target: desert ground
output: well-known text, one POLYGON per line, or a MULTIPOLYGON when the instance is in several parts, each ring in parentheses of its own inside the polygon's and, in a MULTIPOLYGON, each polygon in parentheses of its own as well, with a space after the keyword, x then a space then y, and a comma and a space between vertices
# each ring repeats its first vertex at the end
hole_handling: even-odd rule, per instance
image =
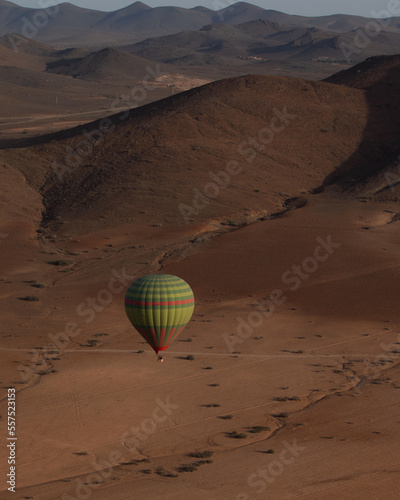
MULTIPOLYGON (((113 106, 117 96, 132 89, 122 78, 116 87, 108 81, 46 73, 47 92, 33 87, 31 100, 14 85, 18 76, 39 83, 32 56, 2 76, 5 111, 0 121, 0 253, 0 286, 2 303, 0 385, 1 413, 0 500, 19 499, 49 500, 198 499, 397 499, 400 483, 400 403, 399 220, 400 175, 398 160, 400 56, 375 57, 323 81, 292 76, 251 74, 214 81, 204 71, 156 75, 140 105, 113 106), (162 365, 125 316, 124 298, 127 287, 136 278, 150 273, 176 274, 191 285, 197 303, 190 323, 165 353, 162 365), (8 388, 16 389, 16 494, 8 490, 9 457, 7 417, 8 388), (68 103, 55 91, 60 83, 69 86, 68 103)), ((112 51, 101 56, 108 68, 129 56, 112 51)), ((54 57, 49 53, 35 61, 48 64, 54 57)))
MULTIPOLYGON (((357 200, 343 200, 336 192, 329 192, 311 196, 307 205, 280 218, 262 221, 222 234, 197 226, 168 230, 131 225, 79 236, 80 241, 63 242, 63 251, 35 241, 35 227, 18 217, 1 227, 9 236, 2 241, 3 271, 2 384, 17 387, 18 498, 128 498, 170 498, 322 498, 362 498, 385 491, 385 498, 397 498, 399 452, 396 443, 399 432, 398 397, 400 385, 397 349, 400 331, 397 298, 399 233, 395 224, 389 224, 395 204, 366 204, 357 200), (192 285, 197 301, 194 318, 166 355, 162 366, 124 317, 123 290, 88 323, 76 310, 91 297, 103 297, 114 271, 134 277, 154 272, 180 275, 192 285), (292 292, 282 281, 282 274, 314 254, 319 238, 338 247, 292 292), (212 463, 203 463, 194 471, 181 472, 182 467, 200 461, 190 453, 212 451, 212 463), (67 254, 76 254, 74 265, 61 270, 47 262, 67 254), (266 299, 273 289, 283 291, 278 305, 268 306, 266 299), (68 341, 64 328, 73 321, 80 332, 68 341), (47 352, 56 337, 63 348, 58 355, 47 352), (40 298, 37 303, 17 300, 32 293, 40 298), (161 400, 162 409, 159 423, 153 419, 161 400), (32 287, 32 281, 47 283, 44 290, 32 287), (189 243, 203 234, 207 237, 199 244, 189 243), (176 251, 165 260, 165 249, 176 251), (253 314, 262 307, 261 317, 253 314)), ((39 203, 33 192, 26 208, 33 214, 39 203)), ((21 177, 14 179, 16 186, 23 184, 21 177)), ((13 498, 3 490, 0 498, 13 498)))

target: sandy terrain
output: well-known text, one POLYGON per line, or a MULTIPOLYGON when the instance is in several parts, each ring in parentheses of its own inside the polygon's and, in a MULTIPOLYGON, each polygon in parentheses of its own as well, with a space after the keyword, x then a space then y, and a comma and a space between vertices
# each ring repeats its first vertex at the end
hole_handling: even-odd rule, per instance
MULTIPOLYGON (((129 498, 133 488, 137 497, 204 498, 212 492, 214 498, 258 498, 265 482, 270 498, 364 498, 367 491, 386 490, 386 498, 396 498, 398 450, 394 443, 398 434, 398 357, 383 347, 398 341, 400 321, 397 309, 398 256, 399 235, 396 224, 387 224, 389 204, 367 204, 339 199, 332 193, 313 196, 308 206, 291 212, 284 218, 257 223, 209 240, 183 259, 173 257, 164 262, 162 272, 180 275, 192 284, 198 303, 193 320, 165 357, 164 365, 155 364, 154 355, 124 318, 122 291, 88 323, 76 313, 77 306, 107 287, 113 270, 121 270, 123 262, 129 276, 157 271, 165 246, 187 242, 199 227, 174 232, 128 225, 112 232, 81 237, 79 242, 64 242, 63 248, 82 252, 75 267, 65 273, 45 263, 60 256, 59 250, 33 242, 29 245, 7 238, 2 243, 4 268, 3 301, 9 311, 3 319, 2 383, 18 387, 18 494, 46 500, 61 498, 64 492, 78 499, 76 487, 87 482, 94 498, 129 498), (314 253, 317 238, 328 239, 339 246, 294 292, 282 282, 282 274, 314 253), (39 354, 50 342, 49 333, 62 332, 72 320, 82 331, 70 341, 60 355, 39 354), (186 454, 206 450, 213 451, 212 463, 203 465, 195 472, 178 472, 180 466, 197 461, 186 454), (269 317, 247 330, 238 330, 238 317, 249 323, 257 301, 269 317), (151 424, 158 399, 173 405, 165 421, 151 424), (275 289, 282 290, 285 301, 268 314, 265 299, 275 289), (299 448, 292 464, 278 465, 283 448, 296 442, 299 448), (93 475, 95 463, 100 464, 114 457, 115 465, 101 477, 93 475), (35 289, 25 282, 35 279, 47 283, 46 290, 35 289), (40 297, 39 303, 16 300, 30 292, 40 297), (267 469, 277 459, 267 476, 272 482, 256 476, 259 470, 267 469), (227 434, 234 431, 247 433, 246 439, 234 439, 227 434), (130 428, 143 426, 144 431, 136 441, 130 428), (257 434, 249 433, 250 426, 270 427, 257 434), (103 253, 111 240, 116 252, 103 253), (160 467, 179 477, 163 477, 160 467), (364 230, 365 225, 374 225, 374 230, 364 230), (194 362, 184 359, 191 352, 194 362), (130 248, 140 242, 145 248, 130 248), (274 448, 274 456, 264 453, 274 448)), ((4 225, 2 231, 14 234, 16 228, 4 225)), ((12 498, 3 492, 0 498, 12 498)))
MULTIPOLYGON (((137 106, 125 105, 122 96, 129 94, 134 86, 130 86, 124 81, 112 85, 104 84, 91 85, 85 82, 79 85, 73 84, 70 89, 61 89, 56 85, 66 82, 59 77, 50 76, 46 86, 51 87, 45 94, 41 91, 33 91, 34 101, 18 102, 18 108, 12 102, 4 107, 0 123, 0 141, 25 137, 33 137, 62 130, 94 121, 99 117, 104 118, 112 115, 121 110, 133 109, 143 102, 138 102, 137 106), (80 97, 72 98, 73 93, 80 97)), ((181 91, 190 89, 209 82, 207 79, 177 74, 168 74, 157 78, 155 82, 151 82, 151 88, 148 93, 148 97, 143 103, 150 102, 167 97, 181 91)), ((7 93, 16 95, 15 100, 20 100, 21 93, 26 94, 25 90, 12 85, 7 93)), ((140 80, 134 83, 141 86, 140 80)), ((7 86, 3 87, 4 94, 7 86)))
POLYGON ((58 185, 59 200, 49 160, 60 158, 81 139, 76 131, 0 152, 0 171, 3 188, 0 194, 0 293, 2 304, 0 384, 1 412, 0 499, 68 500, 93 498, 97 500, 148 499, 331 499, 398 498, 399 476, 400 393, 399 232, 397 191, 378 201, 398 130, 395 111, 380 107, 389 94, 391 69, 382 71, 378 84, 387 83, 386 94, 360 88, 347 88, 327 83, 251 77, 207 87, 139 110, 132 121, 123 122, 95 151, 97 174, 86 174, 84 165, 58 185), (192 321, 167 352, 162 365, 127 320, 123 305, 125 289, 138 276, 156 272, 179 275, 192 286, 197 302, 192 321), (179 201, 188 202, 184 186, 203 186, 210 169, 224 165, 235 145, 257 131, 267 110, 280 106, 292 95, 295 114, 303 116, 303 125, 286 129, 255 161, 249 173, 232 181, 232 186, 186 225, 176 212, 179 201), (8 387, 17 389, 17 495, 7 491, 6 400, 8 387), (373 170, 362 146, 368 139, 370 156, 379 149, 384 167, 373 170), (136 204, 124 190, 136 178, 142 190, 136 204), (383 112, 389 118, 375 142, 371 139, 383 112), (168 145, 172 160, 164 159, 154 144, 168 145), (279 88, 262 106, 256 104, 267 90, 279 88), (234 87, 230 108, 221 96, 234 87), (187 171, 187 178, 181 181, 179 169, 187 171), (189 157, 196 168, 188 174, 189 157), (234 120, 246 118, 241 129, 234 120))

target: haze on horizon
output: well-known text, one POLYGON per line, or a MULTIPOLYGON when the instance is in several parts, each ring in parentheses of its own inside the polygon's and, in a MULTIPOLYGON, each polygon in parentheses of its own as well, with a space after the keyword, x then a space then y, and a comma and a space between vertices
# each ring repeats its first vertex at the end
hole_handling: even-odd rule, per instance
MULTIPOLYGON (((307 16, 321 16, 335 14, 341 14, 358 15, 366 17, 385 17, 379 14, 383 10, 387 10, 388 4, 388 0, 338 0, 334 3, 329 0, 303 0, 301 3, 296 0, 252 0, 247 2, 259 6, 265 9, 271 9, 291 14, 307 16)), ((234 0, 148 0, 143 2, 151 7, 168 6, 173 6, 191 8, 198 6, 203 6, 214 10, 218 10, 236 3, 234 0)), ((109 0, 69 0, 69 3, 85 8, 97 10, 110 11, 118 10, 134 3, 134 0, 114 0, 111 10, 109 0)), ((14 3, 25 7, 38 8, 59 4, 64 2, 57 0, 10 0, 14 3)), ((400 1, 398 9, 400 16, 400 1)), ((397 0, 392 0, 395 4, 397 0)))

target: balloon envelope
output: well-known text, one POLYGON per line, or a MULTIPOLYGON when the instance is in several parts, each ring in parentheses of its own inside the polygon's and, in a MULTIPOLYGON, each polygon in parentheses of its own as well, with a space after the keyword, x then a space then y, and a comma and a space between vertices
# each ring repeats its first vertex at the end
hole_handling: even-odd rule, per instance
POLYGON ((189 321, 194 309, 194 295, 189 285, 182 279, 173 275, 156 274, 144 276, 136 280, 129 286, 125 298, 125 310, 130 321, 135 328, 151 346, 156 353, 166 350, 170 344, 179 334, 189 321))

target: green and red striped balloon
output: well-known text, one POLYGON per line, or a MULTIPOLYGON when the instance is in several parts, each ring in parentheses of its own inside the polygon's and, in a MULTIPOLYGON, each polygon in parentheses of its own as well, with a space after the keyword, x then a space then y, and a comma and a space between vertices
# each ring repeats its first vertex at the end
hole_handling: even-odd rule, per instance
POLYGON ((157 354, 161 351, 165 351, 190 320, 194 309, 194 295, 189 285, 182 279, 173 275, 155 274, 141 277, 133 282, 128 288, 125 298, 125 307, 127 316, 134 327, 151 346, 157 354))

